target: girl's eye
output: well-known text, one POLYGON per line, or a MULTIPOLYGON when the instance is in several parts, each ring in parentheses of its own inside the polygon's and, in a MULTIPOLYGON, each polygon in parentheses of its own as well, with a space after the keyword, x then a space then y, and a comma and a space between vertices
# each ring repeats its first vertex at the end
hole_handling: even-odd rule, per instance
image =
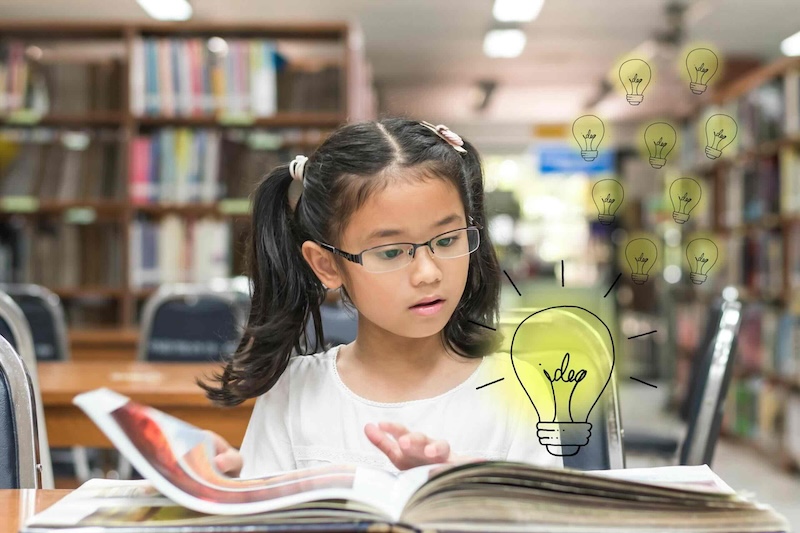
POLYGON ((393 259, 398 257, 403 254, 403 249, 390 249, 388 250, 384 250, 379 252, 379 256, 384 259, 393 259))
POLYGON ((449 237, 447 238, 440 239, 436 242, 436 246, 447 247, 449 247, 454 241, 458 240, 458 237, 449 237))

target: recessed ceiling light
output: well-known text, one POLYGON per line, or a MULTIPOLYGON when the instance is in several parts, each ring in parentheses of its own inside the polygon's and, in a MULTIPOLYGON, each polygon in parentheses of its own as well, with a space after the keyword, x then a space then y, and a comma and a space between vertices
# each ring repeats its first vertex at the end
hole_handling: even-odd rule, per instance
POLYGON ((798 32, 793 35, 785 39, 781 43, 780 48, 782 53, 787 56, 800 56, 800 32, 798 32))
POLYGON ((544 0, 495 0, 493 8, 493 15, 495 19, 501 22, 528 22, 534 20, 538 15, 544 3, 544 0))
POLYGON ((518 29, 494 29, 488 31, 484 39, 483 46, 484 53, 489 57, 496 58, 511 58, 519 56, 525 47, 526 41, 526 37, 523 31, 518 29))
POLYGON ((192 7, 187 0, 136 0, 139 5, 154 19, 166 21, 185 21, 192 17, 192 7))

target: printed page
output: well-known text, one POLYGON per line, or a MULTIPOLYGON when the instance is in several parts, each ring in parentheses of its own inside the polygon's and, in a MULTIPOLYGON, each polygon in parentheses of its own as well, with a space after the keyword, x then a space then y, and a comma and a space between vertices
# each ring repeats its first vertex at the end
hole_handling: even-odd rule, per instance
POLYGON ((395 504, 388 497, 391 493, 397 476, 384 470, 351 465, 333 465, 278 473, 260 478, 244 479, 230 478, 221 473, 213 463, 214 451, 213 442, 208 433, 160 411, 137 403, 108 389, 103 388, 76 396, 73 401, 94 421, 115 446, 160 493, 181 505, 198 512, 229 515, 258 513, 306 502, 325 499, 348 499, 369 505, 388 517, 395 504))
POLYGON ((695 491, 731 494, 737 493, 729 486, 706 465, 697 466, 673 466, 608 470, 586 472, 589 474, 618 479, 695 491))

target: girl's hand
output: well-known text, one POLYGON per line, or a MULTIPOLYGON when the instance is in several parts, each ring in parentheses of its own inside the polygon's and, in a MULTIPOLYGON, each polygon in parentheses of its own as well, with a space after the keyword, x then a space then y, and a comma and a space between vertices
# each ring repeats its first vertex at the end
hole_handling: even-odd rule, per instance
POLYGON ((205 431, 214 439, 215 455, 214 461, 217 468, 226 475, 232 477, 238 477, 243 465, 243 460, 241 455, 238 450, 230 445, 224 438, 209 430, 205 431))
POLYGON ((466 458, 458 458, 451 452, 449 444, 443 440, 434 440, 418 432, 411 432, 402 425, 391 422, 380 422, 377 426, 373 424, 367 424, 364 429, 369 440, 384 453, 399 470, 404 470, 423 465, 461 461, 466 458))

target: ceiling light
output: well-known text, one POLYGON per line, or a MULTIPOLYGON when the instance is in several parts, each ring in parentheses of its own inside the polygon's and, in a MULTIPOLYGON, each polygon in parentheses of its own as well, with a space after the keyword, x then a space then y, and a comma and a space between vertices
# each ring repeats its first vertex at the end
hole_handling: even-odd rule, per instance
POLYGON ((185 21, 192 17, 192 7, 187 0, 136 0, 139 5, 154 19, 166 21, 185 21))
POLYGON ((524 48, 526 43, 526 37, 523 31, 518 29, 494 29, 488 31, 484 39, 483 48, 484 52, 488 57, 497 58, 510 58, 519 56, 524 48))
POLYGON ((493 15, 495 19, 501 22, 528 22, 534 20, 538 15, 543 5, 544 0, 495 0, 493 11, 493 15))
POLYGON ((782 53, 787 56, 800 56, 800 32, 798 32, 793 35, 785 39, 781 43, 780 48, 782 53))

